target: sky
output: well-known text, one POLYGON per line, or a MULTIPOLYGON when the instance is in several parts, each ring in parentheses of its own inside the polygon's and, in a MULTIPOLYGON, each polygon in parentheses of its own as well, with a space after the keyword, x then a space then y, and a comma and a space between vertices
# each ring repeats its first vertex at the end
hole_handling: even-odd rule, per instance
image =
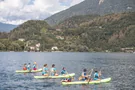
POLYGON ((0 22, 4 23, 17 25, 21 24, 26 21, 29 20, 42 20, 56 13, 66 9, 70 7, 83 1, 85 0, 0 0, 0 22))

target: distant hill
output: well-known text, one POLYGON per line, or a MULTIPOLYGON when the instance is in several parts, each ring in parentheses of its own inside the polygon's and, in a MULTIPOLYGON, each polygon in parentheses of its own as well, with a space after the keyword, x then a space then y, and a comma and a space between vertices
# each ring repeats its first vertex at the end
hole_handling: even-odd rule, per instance
POLYGON ((79 27, 81 23, 89 21, 95 18, 100 17, 99 15, 80 15, 78 16, 74 16, 70 18, 66 19, 65 20, 60 22, 59 24, 54 27, 58 28, 63 29, 75 28, 79 27))
POLYGON ((45 30, 51 27, 44 21, 42 20, 30 20, 22 24, 16 28, 11 31, 9 37, 10 39, 17 40, 19 38, 23 38, 27 40, 32 39, 36 39, 40 37, 42 30, 42 29, 45 30))
MULTIPOLYGON (((126 13, 112 14, 98 17, 92 18, 94 19, 90 18, 89 19, 84 21, 84 19, 81 20, 82 17, 80 15, 80 20, 79 17, 79 16, 71 18, 68 19, 59 24, 57 27, 59 27, 63 28, 63 31, 61 35, 66 37, 65 44, 66 45, 65 48, 69 48, 74 51, 74 50, 78 49, 78 51, 103 51, 107 50, 112 51, 121 51, 121 48, 132 47, 135 49, 135 12, 126 13), (80 24, 74 23, 72 22, 76 21, 76 18, 78 18, 78 19, 81 23, 80 24), (71 25, 73 27, 71 27, 67 25, 71 25), (84 22, 81 22, 82 20, 84 22), (78 25, 77 27, 75 26, 78 25)), ((86 17, 87 19, 87 16, 86 17)))
POLYGON ((88 15, 97 14, 102 15, 116 13, 126 12, 130 12, 135 11, 135 0, 86 0, 82 2, 81 3, 74 6, 68 9, 53 15, 50 17, 44 20, 48 22, 48 24, 53 25, 55 25, 61 22, 61 21, 65 21, 64 20, 73 16, 80 15, 88 15))
POLYGON ((0 23, 0 32, 8 32, 12 30, 17 27, 17 25, 13 25, 9 24, 0 23))
MULTIPOLYGON (((41 43, 41 45, 40 50, 51 51, 51 47, 56 46, 58 47, 60 51, 81 51, 79 52, 88 51, 99 51, 99 52, 108 50, 113 52, 117 51, 121 51, 121 48, 132 47, 135 49, 135 12, 132 12, 128 13, 123 13, 113 14, 101 16, 95 15, 96 16, 90 15, 76 16, 69 18, 57 25, 55 29, 52 29, 52 27, 48 25, 45 21, 36 20, 31 20, 24 23, 10 32, 8 35, 8 39, 14 41, 18 40, 20 38, 24 38, 25 40, 25 45, 29 44, 31 46, 35 45, 37 43, 41 43), (59 28, 58 30, 56 29, 59 28)), ((5 33, 1 33, 1 37, 5 38, 5 33)))

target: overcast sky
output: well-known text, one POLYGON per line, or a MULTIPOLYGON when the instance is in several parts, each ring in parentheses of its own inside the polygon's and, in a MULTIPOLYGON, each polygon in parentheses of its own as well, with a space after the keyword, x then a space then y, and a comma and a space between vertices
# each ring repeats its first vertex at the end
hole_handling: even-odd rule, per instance
POLYGON ((33 20, 38 19, 42 20, 51 15, 58 12, 68 8, 85 0, 0 0, 0 22, 11 24, 15 24, 17 25, 22 23, 28 20, 35 19, 33 20))

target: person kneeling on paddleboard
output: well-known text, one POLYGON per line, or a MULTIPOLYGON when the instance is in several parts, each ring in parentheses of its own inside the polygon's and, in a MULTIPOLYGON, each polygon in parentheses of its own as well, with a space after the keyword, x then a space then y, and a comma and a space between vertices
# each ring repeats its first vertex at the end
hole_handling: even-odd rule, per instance
POLYGON ((27 70, 31 70, 31 66, 30 63, 28 63, 27 68, 27 70))
POLYGON ((48 76, 48 71, 47 64, 44 64, 43 71, 42 70, 42 75, 48 76))
POLYGON ((51 76, 58 76, 55 66, 55 64, 52 64, 51 72, 51 76))
POLYGON ((23 69, 23 70, 27 70, 27 68, 26 64, 24 64, 23 69))
POLYGON ((88 78, 87 69, 84 69, 81 76, 80 75, 79 80, 85 81, 89 79, 88 78))
MULTIPOLYGON (((61 82, 71 82, 72 80, 72 78, 70 77, 68 78, 64 78, 66 79, 61 80, 61 82)), ((66 67, 63 67, 61 73, 61 75, 64 75, 68 74, 68 73, 65 68, 66 67)))
POLYGON ((33 65, 33 70, 37 70, 37 63, 35 61, 33 65))
POLYGON ((94 76, 94 80, 100 80, 99 77, 100 75, 101 77, 101 70, 99 74, 97 70, 95 70, 94 76))
POLYGON ((61 73, 61 75, 63 75, 67 74, 67 72, 65 68, 66 67, 63 67, 61 73))

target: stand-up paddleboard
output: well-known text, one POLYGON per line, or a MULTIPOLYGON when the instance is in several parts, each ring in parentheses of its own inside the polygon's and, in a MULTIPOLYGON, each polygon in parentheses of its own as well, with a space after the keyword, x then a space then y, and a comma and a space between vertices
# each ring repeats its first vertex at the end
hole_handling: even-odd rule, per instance
POLYGON ((71 74, 62 75, 54 76, 34 76, 34 78, 39 79, 51 79, 64 78, 69 78, 75 76, 75 73, 71 73, 71 74))
POLYGON ((35 70, 17 70, 14 72, 21 73, 32 73, 41 72, 42 70, 43 69, 39 69, 35 70))
POLYGON ((62 82, 62 85, 69 85, 82 84, 95 84, 106 83, 111 81, 111 78, 107 78, 105 79, 98 80, 94 80, 87 82, 89 81, 80 81, 68 82, 62 82))

